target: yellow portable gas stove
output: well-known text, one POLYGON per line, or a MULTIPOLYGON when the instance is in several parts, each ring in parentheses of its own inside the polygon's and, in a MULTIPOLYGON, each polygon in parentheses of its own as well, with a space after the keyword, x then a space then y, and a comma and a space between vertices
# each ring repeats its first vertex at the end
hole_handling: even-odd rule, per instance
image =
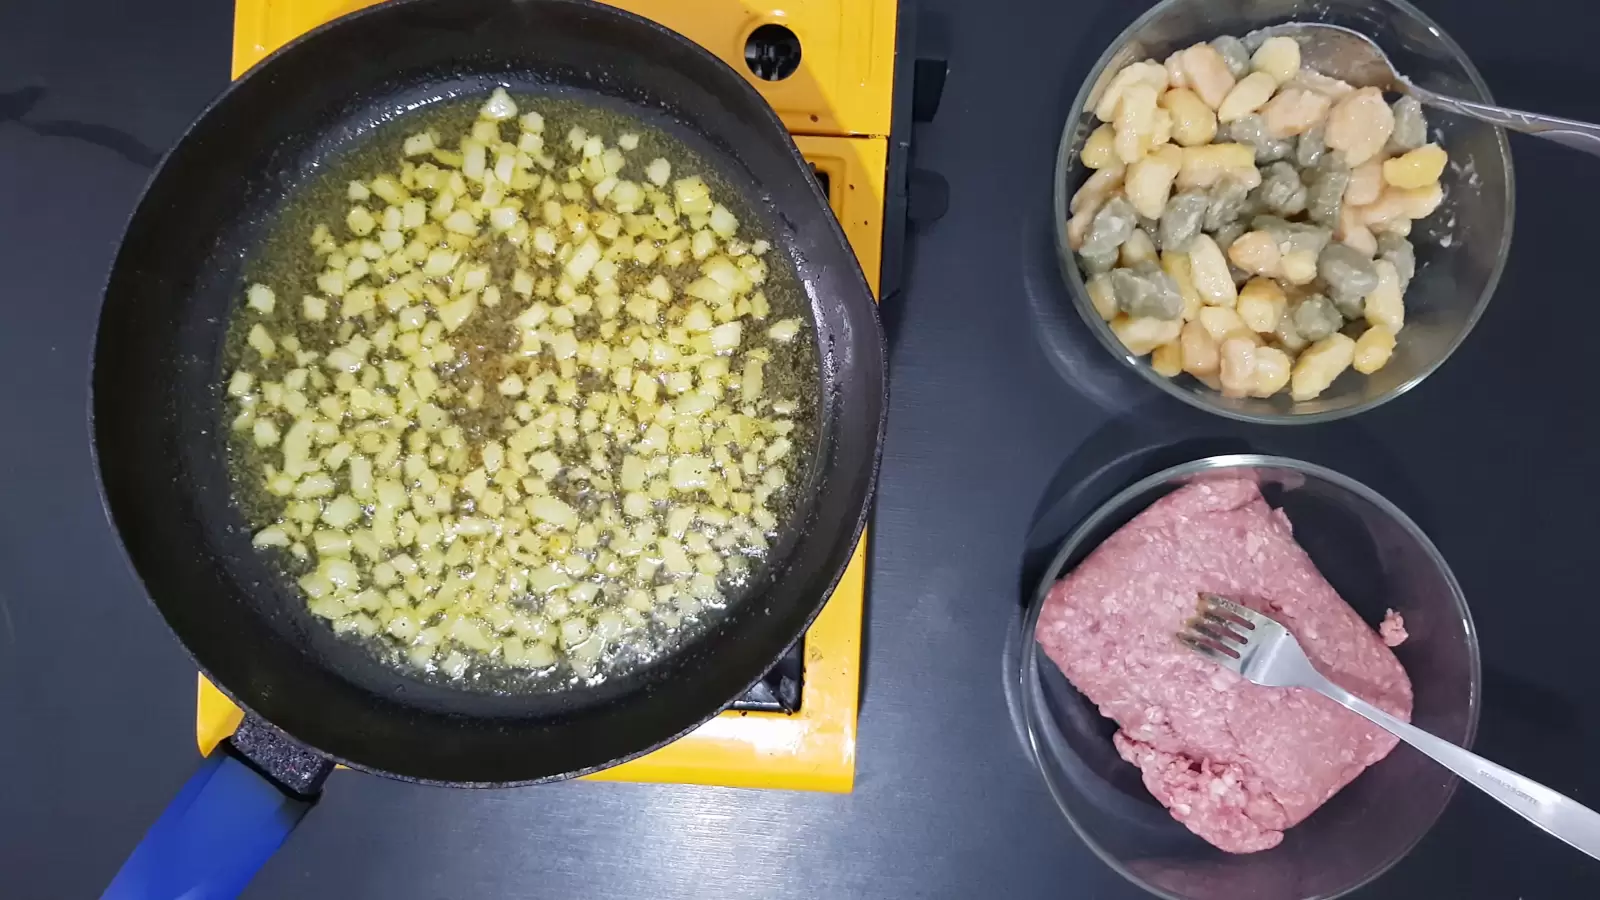
MULTIPOLYGON (((898 249, 904 216, 885 229, 886 188, 888 184, 897 84, 908 85, 908 72, 895 72, 898 22, 897 0, 627 0, 608 0, 614 5, 654 20, 698 42, 748 78, 775 109, 814 168, 876 294, 881 290, 886 235, 898 249)), ((847 792, 854 783, 865 577, 865 535, 836 590, 800 644, 769 675, 731 709, 681 739, 646 756, 588 777, 599 780, 669 782, 847 792)), ((232 64, 236 78, 284 43, 325 22, 371 4, 371 0, 236 0, 232 64)), ((203 677, 199 677, 197 739, 206 755, 238 727, 244 714, 203 677)), ((890 209, 904 209, 891 198, 890 209)))

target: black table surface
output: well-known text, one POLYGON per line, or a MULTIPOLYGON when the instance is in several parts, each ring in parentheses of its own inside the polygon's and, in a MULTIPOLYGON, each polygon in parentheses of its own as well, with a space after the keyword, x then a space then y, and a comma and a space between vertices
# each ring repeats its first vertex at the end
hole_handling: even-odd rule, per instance
MULTIPOLYGON (((1384 491, 1428 530, 1465 586, 1481 635, 1486 684, 1478 750, 1591 806, 1600 807, 1600 707, 1592 663, 1600 619, 1593 573, 1600 533, 1593 482, 1596 354, 1593 239, 1588 219, 1600 164, 1571 150, 1514 136, 1519 204, 1512 258, 1488 315, 1450 362, 1412 394, 1353 420, 1307 429, 1251 429, 1195 415, 1119 369, 1067 315, 1048 239, 1049 174, 1060 124, 1091 61, 1143 3, 923 0, 952 64, 942 110, 916 133, 916 163, 949 179, 950 214, 914 237, 905 304, 891 310, 893 401, 872 542, 866 663, 856 788, 851 796, 595 782, 486 793, 436 789, 339 772, 319 804, 246 892, 248 897, 754 897, 1142 897, 1099 862, 1062 819, 1017 741, 1004 698, 1001 652, 1017 610, 1027 535, 1054 482, 1139 447, 1210 437, 1332 464, 1384 491)), ((194 767, 194 669, 132 579, 97 500, 85 411, 89 350, 104 276, 123 225, 150 167, 227 78, 232 4, 224 0, 21 2, 0 2, 0 368, 0 870, 4 897, 94 897, 194 767)), ((1600 896, 1600 866, 1529 827, 1484 797, 1462 790, 1417 850, 1359 897, 1570 898, 1600 896)), ((1575 0, 1432 0, 1421 4, 1469 51, 1502 103, 1600 121, 1600 33, 1575 0)))

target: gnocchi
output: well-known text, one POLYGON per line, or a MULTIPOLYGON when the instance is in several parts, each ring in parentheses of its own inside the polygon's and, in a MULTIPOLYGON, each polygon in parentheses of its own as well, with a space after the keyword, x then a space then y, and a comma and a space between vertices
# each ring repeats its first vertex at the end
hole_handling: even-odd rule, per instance
POLYGON ((1234 86, 1235 78, 1220 52, 1208 44, 1196 44, 1180 53, 1180 66, 1185 83, 1213 110, 1218 109, 1234 86))
POLYGON ((1107 123, 1095 129, 1086 141, 1079 158, 1088 168, 1098 170, 1107 168, 1117 163, 1114 142, 1114 129, 1107 123))
POLYGON ((1161 255, 1161 266, 1176 287, 1182 300, 1181 316, 1186 322, 1194 319, 1202 305, 1202 301, 1193 283, 1191 275, 1190 259, 1187 253, 1174 250, 1164 250, 1161 255))
POLYGON ((1177 341, 1172 341, 1157 347, 1151 354, 1151 364, 1153 369, 1164 377, 1170 378, 1175 377, 1182 372, 1182 364, 1181 347, 1177 341))
POLYGON ((1241 289, 1236 307, 1241 319, 1248 328, 1260 334, 1270 334, 1274 332, 1287 306, 1287 296, 1278 283, 1270 278, 1257 277, 1252 279, 1241 289))
POLYGON ((1244 397, 1253 392, 1255 385, 1257 343, 1244 336, 1230 336, 1221 343, 1220 379, 1223 395, 1227 397, 1244 397))
POLYGON ((1389 164, 1396 160, 1385 161, 1373 159, 1352 168, 1343 198, 1343 203, 1355 206, 1364 206, 1375 202, 1381 193, 1389 170, 1389 164))
POLYGON ((1338 102, 1330 111, 1325 139, 1329 148, 1343 152, 1347 165, 1358 166, 1374 156, 1386 145, 1393 131, 1394 119, 1393 113, 1378 88, 1369 87, 1358 90, 1338 102))
POLYGON ((1093 276, 1086 283, 1087 291, 1092 304, 1095 309, 1105 321, 1109 322, 1116 318, 1118 312, 1118 308, 1109 273, 1101 273, 1093 276))
POLYGON ((1161 247, 1165 250, 1186 251, 1194 236, 1200 232, 1211 201, 1206 193, 1195 191, 1189 191, 1170 198, 1162 212, 1158 228, 1161 247))
POLYGON ((1277 85, 1272 76, 1263 72, 1253 72, 1237 82, 1224 99, 1217 110, 1217 117, 1220 122, 1231 122, 1260 110, 1272 97, 1277 85))
POLYGON ((1235 143, 1217 143, 1201 146, 1184 148, 1177 183, 1180 189, 1212 186, 1225 176, 1232 177, 1251 188, 1258 186, 1261 176, 1255 165, 1255 153, 1253 148, 1247 145, 1235 143))
POLYGON ((1184 154, 1176 145, 1164 144, 1157 150, 1131 164, 1128 168, 1124 184, 1126 195, 1136 211, 1143 217, 1154 219, 1161 218, 1174 181, 1182 166, 1184 154))
POLYGON ((1110 273, 1110 282, 1117 310, 1134 318, 1151 318, 1170 321, 1180 319, 1183 300, 1175 285, 1165 272, 1152 264, 1135 269, 1119 268, 1110 273))
POLYGON ((1198 314, 1198 322, 1214 341, 1219 344, 1230 336, 1247 330, 1243 320, 1235 309, 1224 307, 1202 307, 1198 314))
POLYGON ((1109 323, 1112 331, 1130 352, 1137 356, 1148 355, 1157 348, 1178 338, 1182 327, 1181 321, 1149 317, 1137 317, 1121 316, 1109 323))
POLYGON ((1118 105, 1113 123, 1113 143, 1116 155, 1125 165, 1139 161, 1150 148, 1155 130, 1155 115, 1157 108, 1158 91, 1148 83, 1139 83, 1130 86, 1125 90, 1118 105))
POLYGON ((1296 361, 1291 374, 1291 397, 1298 402, 1314 399, 1327 389, 1340 374, 1353 363, 1355 352, 1355 341, 1342 333, 1335 333, 1314 343, 1304 351, 1296 361))
POLYGON ((1265 40, 1250 59, 1253 71, 1270 76, 1277 85, 1283 85, 1293 79, 1300 69, 1301 59, 1300 45, 1292 38, 1285 36, 1274 36, 1265 40))
POLYGON ((1191 90, 1184 88, 1175 88, 1164 93, 1158 102, 1171 116, 1171 138, 1182 147, 1202 146, 1210 143, 1216 135, 1218 124, 1216 113, 1191 90))
MULTIPOLYGON (((1331 100, 1325 95, 1299 87, 1290 87, 1279 92, 1262 107, 1262 116, 1269 134, 1278 139, 1285 139, 1306 134, 1324 122, 1331 107, 1331 100)), ((1319 147, 1325 140, 1325 136, 1320 134, 1315 138, 1319 147)), ((1316 163, 1314 159, 1301 165, 1310 165, 1316 163)))
POLYGON ((1361 374, 1371 374, 1379 370, 1387 363, 1395 348, 1397 342, 1395 334, 1386 327, 1380 325, 1369 328, 1354 342, 1352 367, 1361 374))
POLYGON ((1221 249, 1210 235, 1201 234, 1193 239, 1189 252, 1191 280, 1202 300, 1209 305, 1232 307, 1237 297, 1237 291, 1221 249))
POLYGON ((1376 236, 1361 220, 1361 215, 1358 208, 1346 205, 1341 212, 1338 226, 1335 232, 1336 239, 1360 252, 1369 258, 1377 254, 1377 243, 1376 236))
POLYGON ((1270 397, 1282 390, 1290 380, 1293 362, 1284 350, 1270 346, 1261 346, 1256 349, 1254 358, 1255 366, 1252 379, 1251 395, 1260 398, 1270 397))
POLYGON ((1277 242, 1267 233, 1260 231, 1252 231, 1240 236, 1230 246, 1227 253, 1229 260, 1240 269, 1251 274, 1271 277, 1279 273, 1281 255, 1277 242))
POLYGON ((1416 253, 1408 238, 1413 222, 1433 214, 1442 202, 1449 154, 1430 138, 1420 103, 1404 95, 1391 103, 1378 88, 1353 86, 1305 66, 1300 45, 1293 37, 1225 36, 1125 66, 1105 81, 1078 156, 1089 175, 1071 199, 1064 235, 1087 277, 1089 303, 1129 353, 1146 357, 1163 377, 1190 376, 1229 397, 1315 399, 1348 369, 1367 376, 1380 370, 1395 353, 1405 320, 1404 293, 1416 274, 1416 253))
POLYGON ((1181 329, 1179 341, 1182 371, 1198 377, 1214 376, 1219 372, 1220 362, 1219 348, 1216 340, 1208 330, 1201 323, 1192 321, 1184 324, 1181 329))
POLYGON ((1118 109, 1128 89, 1135 85, 1147 85, 1159 92, 1168 88, 1168 76, 1165 68, 1148 61, 1133 63, 1125 67, 1115 75, 1099 99, 1095 107, 1095 115, 1103 122, 1112 122, 1116 116, 1118 109))
POLYGON ((1124 267, 1136 267, 1153 261, 1158 257, 1154 242, 1149 233, 1144 228, 1136 228, 1118 250, 1118 263, 1124 267))
POLYGON ((1438 144, 1428 144, 1385 161, 1381 165, 1382 180, 1390 185, 1405 189, 1419 189, 1439 181, 1447 161, 1447 154, 1438 144))
POLYGON ((1384 328, 1395 334, 1403 328, 1405 311, 1399 276, 1396 266, 1387 259, 1380 259, 1373 263, 1377 275, 1376 284, 1370 293, 1366 295, 1363 306, 1363 315, 1370 326, 1384 328))
POLYGON ((1221 55, 1231 75, 1236 79, 1241 79, 1251 72, 1251 56, 1249 48, 1239 38, 1229 35, 1224 35, 1211 41, 1209 45, 1221 55))

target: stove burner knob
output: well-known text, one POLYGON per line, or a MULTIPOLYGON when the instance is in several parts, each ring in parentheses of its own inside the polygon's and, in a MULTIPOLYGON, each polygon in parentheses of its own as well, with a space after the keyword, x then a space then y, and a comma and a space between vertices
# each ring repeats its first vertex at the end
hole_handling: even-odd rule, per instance
POLYGON ((747 66, 754 75, 766 81, 781 81, 793 75, 798 69, 802 55, 800 42, 795 33, 785 26, 769 23, 756 28, 746 41, 744 56, 747 66))

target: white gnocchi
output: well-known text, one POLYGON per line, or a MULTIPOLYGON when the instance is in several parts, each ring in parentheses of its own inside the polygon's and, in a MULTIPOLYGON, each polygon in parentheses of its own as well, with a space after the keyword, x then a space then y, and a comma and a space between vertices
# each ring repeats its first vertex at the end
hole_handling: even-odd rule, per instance
POLYGON ((1090 303, 1125 348, 1171 379, 1186 374, 1232 398, 1269 398, 1285 393, 1296 402, 1320 397, 1347 369, 1370 376, 1394 358, 1405 321, 1405 293, 1417 266, 1409 240, 1413 222, 1433 214, 1446 197, 1440 180, 1450 168, 1447 150, 1430 141, 1420 105, 1403 97, 1391 104, 1377 88, 1358 88, 1306 67, 1296 39, 1277 34, 1263 39, 1225 37, 1126 65, 1109 79, 1092 107, 1097 122, 1084 139, 1078 158, 1091 173, 1071 199, 1065 237, 1085 270, 1090 303))

